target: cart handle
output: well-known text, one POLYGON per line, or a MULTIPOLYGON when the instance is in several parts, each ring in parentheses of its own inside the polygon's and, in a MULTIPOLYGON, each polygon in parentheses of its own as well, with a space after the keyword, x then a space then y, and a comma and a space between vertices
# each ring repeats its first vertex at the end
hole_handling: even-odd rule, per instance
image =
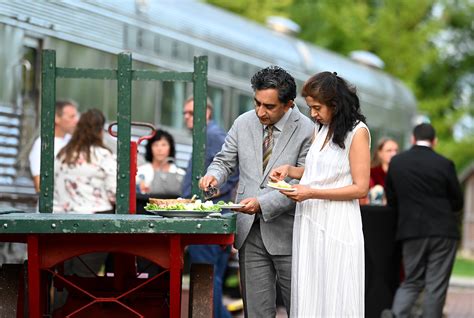
MULTIPOLYGON (((139 126, 144 127, 152 129, 151 130, 150 134, 143 136, 139 137, 137 141, 137 145, 139 145, 142 141, 147 140, 148 140, 154 137, 156 133, 156 129, 155 126, 149 123, 143 122, 131 122, 131 126, 139 126)), ((118 125, 118 121, 115 121, 110 124, 108 128, 108 131, 111 136, 116 137, 118 136, 117 133, 112 130, 112 127, 118 125)))

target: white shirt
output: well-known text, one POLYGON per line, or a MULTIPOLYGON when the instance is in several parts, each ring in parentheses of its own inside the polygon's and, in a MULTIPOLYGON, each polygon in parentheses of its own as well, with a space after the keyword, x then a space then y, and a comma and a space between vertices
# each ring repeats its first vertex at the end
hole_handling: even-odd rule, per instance
MULTIPOLYGON (((35 141, 30 152, 29 156, 30 170, 33 177, 40 175, 40 169, 41 147, 41 139, 39 136, 35 141)), ((59 152, 70 140, 72 136, 69 134, 67 134, 63 137, 54 137, 54 159, 56 156, 59 152)))
POLYGON ((420 140, 418 142, 417 140, 415 144, 418 146, 432 147, 432 143, 430 141, 420 140))

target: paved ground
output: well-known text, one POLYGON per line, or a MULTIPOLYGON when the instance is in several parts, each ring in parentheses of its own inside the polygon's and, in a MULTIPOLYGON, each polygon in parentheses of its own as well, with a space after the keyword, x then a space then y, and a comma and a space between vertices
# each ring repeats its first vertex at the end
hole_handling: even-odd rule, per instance
POLYGON ((474 317, 474 287, 450 287, 447 298, 445 306, 444 311, 445 316, 449 318, 470 318, 474 317))
MULTIPOLYGON (((474 318, 474 279, 451 278, 446 303, 443 311, 444 313, 444 318, 474 318)), ((184 284, 183 293, 182 317, 187 317, 187 296, 186 284, 184 284)), ((279 308, 277 314, 276 318, 287 318, 286 312, 283 308, 279 308)), ((244 316, 242 311, 233 314, 233 318, 243 318, 244 316)), ((223 302, 226 304, 235 300, 225 297, 223 302)))
MULTIPOLYGON (((448 291, 447 299, 446 304, 444 310, 444 316, 447 318, 474 318, 474 286, 467 285, 469 286, 451 286, 448 291)), ((287 316, 285 310, 280 307, 276 317, 279 318, 286 318, 287 316)), ((232 316, 235 318, 242 318, 245 316, 240 312, 232 316)))

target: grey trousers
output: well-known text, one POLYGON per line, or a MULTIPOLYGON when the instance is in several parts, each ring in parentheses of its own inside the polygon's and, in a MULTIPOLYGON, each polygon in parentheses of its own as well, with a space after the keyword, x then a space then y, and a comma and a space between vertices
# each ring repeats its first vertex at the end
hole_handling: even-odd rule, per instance
POLYGON ((291 287, 291 255, 270 255, 265 248, 261 235, 259 223, 254 223, 245 242, 239 251, 240 276, 244 306, 245 317, 250 318, 268 318, 276 316, 276 284, 279 284, 284 304, 289 315, 290 311, 291 287))
POLYGON ((447 290, 454 260, 458 241, 450 238, 431 237, 426 238, 403 241, 403 262, 406 278, 397 291, 395 297, 392 309, 393 314, 398 318, 409 317, 411 309, 420 292, 424 289, 422 313, 423 311, 423 317, 436 318, 442 318, 442 311, 445 303, 447 290))

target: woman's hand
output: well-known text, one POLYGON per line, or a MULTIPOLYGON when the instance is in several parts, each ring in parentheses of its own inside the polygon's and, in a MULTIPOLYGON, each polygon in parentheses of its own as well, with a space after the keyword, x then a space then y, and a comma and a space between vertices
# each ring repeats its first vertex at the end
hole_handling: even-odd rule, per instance
POLYGON ((295 191, 288 191, 280 190, 280 192, 289 198, 294 201, 299 202, 305 201, 305 200, 314 198, 314 189, 310 188, 310 187, 298 184, 296 184, 292 187, 297 190, 295 191))
POLYGON ((284 165, 272 170, 269 175, 269 177, 272 181, 277 182, 283 180, 288 176, 290 167, 289 165, 284 165))

